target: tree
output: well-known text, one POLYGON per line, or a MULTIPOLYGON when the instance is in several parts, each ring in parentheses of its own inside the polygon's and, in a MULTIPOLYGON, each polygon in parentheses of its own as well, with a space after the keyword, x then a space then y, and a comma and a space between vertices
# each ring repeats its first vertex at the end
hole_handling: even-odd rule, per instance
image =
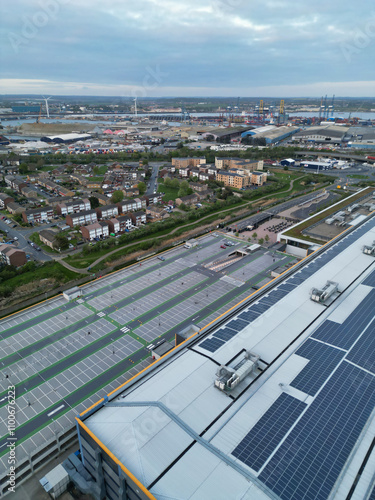
POLYGON ((119 203, 124 199, 124 195, 123 191, 119 190, 115 190, 113 194, 112 193, 111 202, 115 204, 117 203, 119 203))
POLYGON ((258 236, 256 232, 254 232, 252 236, 252 237, 254 240, 257 239, 257 235, 258 236))
POLYGON ((93 209, 98 208, 100 204, 99 205, 99 200, 95 196, 91 196, 90 198, 89 196, 90 206, 91 204, 91 209, 93 209))
POLYGON ((142 181, 138 183, 138 187, 137 185, 140 195, 143 195, 145 193, 146 189, 146 184, 142 181))
POLYGON ((27 174, 28 172, 28 165, 25 163, 21 163, 19 167, 19 172, 23 175, 27 174))
POLYGON ((56 243, 56 247, 62 250, 64 250, 68 248, 69 246, 69 241, 67 237, 62 233, 58 233, 55 237, 56 243))
POLYGON ((178 189, 180 185, 179 179, 175 178, 171 180, 171 187, 176 188, 174 189, 178 189))
POLYGON ((268 243, 270 239, 268 233, 267 235, 266 233, 265 238, 266 243, 268 243))
POLYGON ((263 245, 264 241, 263 237, 262 239, 261 237, 258 241, 259 244, 262 245, 263 245))

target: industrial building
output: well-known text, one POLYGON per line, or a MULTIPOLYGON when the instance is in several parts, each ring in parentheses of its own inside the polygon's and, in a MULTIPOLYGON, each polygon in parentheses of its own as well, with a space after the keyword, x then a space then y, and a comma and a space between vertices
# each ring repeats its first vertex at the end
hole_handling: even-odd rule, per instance
POLYGON ((300 129, 294 126, 285 126, 277 127, 272 125, 265 126, 246 131, 241 134, 242 138, 249 137, 260 139, 263 138, 266 144, 274 144, 279 142, 297 133, 300 129))
POLYGON ((375 398, 375 343, 374 338, 375 263, 372 249, 375 238, 375 215, 371 214, 355 227, 346 231, 257 292, 251 293, 237 305, 183 341, 147 369, 110 393, 77 417, 81 462, 74 456, 66 463, 70 477, 84 485, 97 498, 119 499, 196 500, 206 499, 291 500, 309 499, 320 500, 371 500, 375 494, 374 462, 375 398), (78 473, 83 464, 85 473, 78 473))
POLYGON ((61 144, 66 143, 70 143, 89 139, 91 138, 91 134, 82 133, 84 134, 72 133, 65 133, 67 134, 63 134, 52 136, 45 136, 40 139, 42 142, 51 143, 61 144))
POLYGON ((217 127, 209 130, 202 134, 203 139, 219 142, 229 142, 234 139, 240 139, 244 132, 252 130, 254 128, 251 126, 242 126, 240 127, 233 127, 221 128, 217 127))
POLYGON ((300 131, 296 133, 293 139, 300 142, 304 142, 325 143, 340 144, 349 130, 349 127, 333 125, 327 125, 323 126, 319 126, 311 127, 305 130, 300 131))

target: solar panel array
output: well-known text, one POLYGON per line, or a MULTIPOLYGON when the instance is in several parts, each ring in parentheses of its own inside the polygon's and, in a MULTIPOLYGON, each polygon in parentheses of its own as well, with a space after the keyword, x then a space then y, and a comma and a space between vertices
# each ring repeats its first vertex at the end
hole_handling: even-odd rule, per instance
POLYGON ((216 338, 208 338, 201 343, 200 346, 201 347, 210 352, 214 352, 218 349, 224 345, 224 343, 223 341, 216 338))
POLYGON ((368 500, 375 500, 375 487, 374 487, 369 497, 368 496, 368 500))
POLYGON ((375 302, 375 290, 371 290, 365 298, 355 309, 342 324, 334 323, 330 321, 325 322, 313 333, 312 337, 336 346, 348 350, 357 339, 359 334, 374 315, 373 306, 375 302))
POLYGON ((374 271, 364 280, 363 284, 368 286, 375 287, 375 271, 374 271))
POLYGON ((295 353, 310 360, 305 367, 290 384, 292 386, 310 395, 314 396, 325 382, 330 374, 342 359, 346 353, 342 351, 313 340, 308 339, 295 353))
MULTIPOLYGON (((226 342, 265 312, 271 307, 277 303, 302 283, 349 246, 375 226, 375 218, 372 218, 349 234, 322 254, 318 256, 308 264, 298 271, 252 305, 245 311, 238 315, 238 319, 232 322, 240 320, 242 321, 235 326, 225 325, 236 332, 232 337, 228 334, 223 336, 222 341, 226 342)), ((225 344, 206 341, 211 339, 205 339, 199 346, 211 352, 214 352, 225 344)), ((351 336, 349 331, 344 337, 351 336)), ((337 342, 338 347, 343 347, 337 342)), ((339 335, 342 336, 341 330, 339 335)), ((351 345, 349 340, 349 346, 351 345)))
POLYGON ((374 408, 375 402, 375 377, 344 361, 338 368, 281 445, 259 476, 262 481, 275 493, 285 500, 298 500, 302 499, 326 500, 330 493, 355 444, 374 408))
POLYGON ((256 471, 260 469, 271 455, 279 443, 290 429, 307 405, 283 392, 271 407, 261 418, 233 451, 231 454, 256 471))
MULTIPOLYGON (((375 374, 375 325, 373 321, 351 350, 347 357, 347 359, 354 363, 375 374)), ((371 314, 374 315, 374 310, 371 314)))

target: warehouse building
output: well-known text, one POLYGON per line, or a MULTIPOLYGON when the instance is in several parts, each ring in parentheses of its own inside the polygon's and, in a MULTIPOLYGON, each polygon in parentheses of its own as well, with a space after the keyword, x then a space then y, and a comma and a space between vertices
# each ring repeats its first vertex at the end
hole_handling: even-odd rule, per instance
POLYGON ((261 127, 251 130, 242 133, 242 138, 248 137, 252 137, 254 139, 263 139, 267 145, 277 143, 290 137, 298 132, 300 128, 292 126, 285 126, 277 127, 273 125, 269 125, 267 126, 261 127))
MULTIPOLYGON (((298 499, 331 500, 373 500, 375 493, 374 471, 375 389, 375 343, 374 338, 375 262, 371 253, 362 250, 375 240, 375 217, 371 214, 361 224, 347 231, 308 257, 177 346, 140 374, 110 393, 79 416, 77 422, 82 463, 91 480, 86 483, 96 498, 122 499, 193 500, 208 499, 285 500, 298 499)), ((74 470, 78 475, 79 464, 73 456, 74 470)))
POLYGON ((244 126, 242 127, 233 127, 221 128, 219 127, 211 129, 202 134, 202 137, 206 140, 226 143, 231 141, 235 139, 239 139, 244 132, 254 128, 251 126, 244 126))
POLYGON ((311 127, 305 130, 300 131, 294 135, 294 140, 300 142, 328 143, 337 144, 341 144, 345 136, 349 130, 349 127, 334 125, 325 125, 323 126, 319 126, 311 127))
POLYGON ((40 139, 43 142, 52 143, 50 142, 61 144, 65 144, 79 141, 84 140, 91 138, 91 134, 66 133, 68 134, 63 134, 52 136, 45 136, 40 139))

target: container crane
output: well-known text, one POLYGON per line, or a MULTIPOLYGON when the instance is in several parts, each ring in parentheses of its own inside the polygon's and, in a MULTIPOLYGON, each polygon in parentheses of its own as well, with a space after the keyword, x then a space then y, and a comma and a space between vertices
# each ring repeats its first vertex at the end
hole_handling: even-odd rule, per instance
POLYGON ((40 120, 42 112, 42 104, 41 102, 40 107, 39 114, 36 120, 36 123, 40 123, 40 120))
POLYGON ((258 111, 259 115, 263 115, 264 113, 264 101, 262 100, 260 100, 259 109, 258 111))

